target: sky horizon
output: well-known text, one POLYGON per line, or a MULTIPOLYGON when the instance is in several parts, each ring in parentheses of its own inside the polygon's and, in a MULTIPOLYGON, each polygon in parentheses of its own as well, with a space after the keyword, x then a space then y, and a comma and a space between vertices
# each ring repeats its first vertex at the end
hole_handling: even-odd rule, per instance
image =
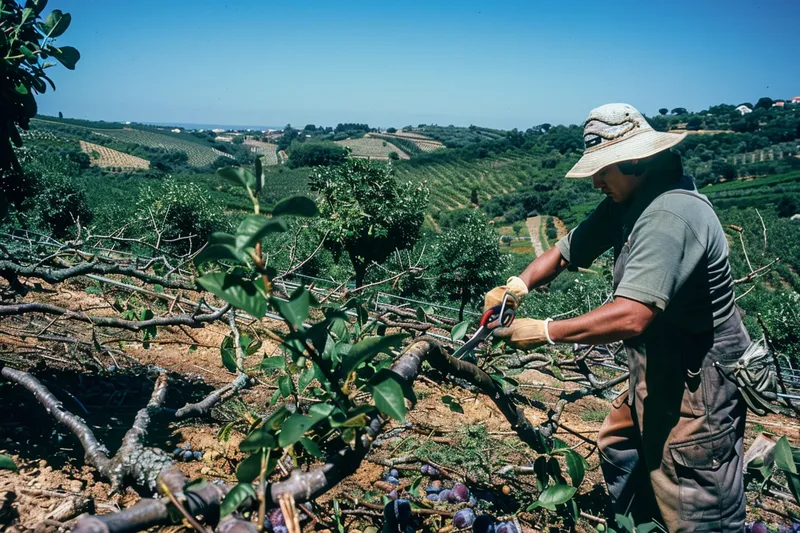
POLYGON ((796 38, 796 21, 800 19, 800 1, 675 1, 667 5, 629 1, 606 4, 584 1, 542 5, 525 2, 461 2, 454 6, 439 2, 390 4, 356 1, 343 4, 311 1, 300 5, 274 5, 200 0, 98 4, 87 0, 51 0, 44 14, 55 8, 72 14, 72 25, 56 44, 76 46, 82 55, 74 72, 59 66, 48 71, 58 88, 38 97, 39 113, 92 120, 233 125, 335 125, 341 122, 359 122, 381 127, 429 124, 525 129, 539 123, 573 124, 582 122, 590 109, 609 102, 628 102, 650 116, 660 108, 684 107, 695 112, 717 104, 755 103, 759 97, 788 98, 800 95, 800 39, 796 38))

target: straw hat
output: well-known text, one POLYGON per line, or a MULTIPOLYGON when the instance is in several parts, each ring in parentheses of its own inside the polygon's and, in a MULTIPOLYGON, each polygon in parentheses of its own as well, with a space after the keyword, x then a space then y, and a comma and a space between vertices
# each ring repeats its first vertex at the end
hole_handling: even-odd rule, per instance
POLYGON ((584 155, 566 175, 567 178, 576 178, 592 176, 605 167, 617 163, 637 159, 646 158, 673 147, 686 137, 686 132, 680 134, 657 132, 647 122, 640 112, 628 104, 616 103, 601 106, 592 110, 584 124, 584 134, 585 148, 584 155))

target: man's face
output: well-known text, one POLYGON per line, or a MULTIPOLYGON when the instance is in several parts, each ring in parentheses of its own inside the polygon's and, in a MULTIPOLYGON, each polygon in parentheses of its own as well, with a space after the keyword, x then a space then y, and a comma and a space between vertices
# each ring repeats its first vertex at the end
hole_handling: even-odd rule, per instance
POLYGON ((600 190, 605 194, 611 197, 615 203, 620 203, 626 201, 640 185, 642 181, 642 176, 626 175, 621 172, 617 163, 604 168, 593 176, 593 187, 600 190))

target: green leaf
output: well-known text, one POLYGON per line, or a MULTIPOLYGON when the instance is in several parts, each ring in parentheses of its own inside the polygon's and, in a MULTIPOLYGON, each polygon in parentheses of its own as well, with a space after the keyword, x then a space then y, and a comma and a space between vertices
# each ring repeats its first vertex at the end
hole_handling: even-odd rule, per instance
POLYGON ((239 483, 228 492, 220 506, 220 516, 223 517, 228 515, 235 511, 247 498, 256 498, 255 492, 252 486, 248 483, 239 483))
POLYGON ((73 47, 67 46, 58 48, 50 46, 47 51, 57 60, 69 70, 74 70, 76 65, 80 58, 80 54, 78 50, 73 47))
POLYGON ((388 335, 383 337, 377 336, 366 338, 353 345, 349 353, 344 356, 341 366, 341 374, 346 376, 363 363, 371 359, 380 353, 390 353, 390 349, 399 345, 408 335, 403 333, 388 335))
POLYGON ((277 369, 284 370, 286 369, 286 363, 284 357, 280 356, 275 356, 269 357, 263 359, 261 363, 261 369, 265 371, 277 369))
POLYGON ((549 476, 547 472, 547 457, 543 455, 535 459, 533 466, 536 482, 536 488, 541 492, 548 486, 549 480, 549 476))
POLYGON ((241 167, 227 167, 216 170, 217 175, 234 183, 241 185, 247 189, 254 189, 256 182, 256 178, 252 173, 241 167))
POLYGON ((284 447, 289 446, 295 443, 308 431, 315 425, 322 420, 328 417, 335 407, 329 404, 316 404, 310 409, 308 415, 304 415, 296 413, 289 417, 282 425, 280 434, 278 436, 278 443, 280 447, 284 447))
POLYGON ((254 283, 237 275, 217 272, 207 274, 195 280, 199 285, 237 308, 243 310, 257 318, 261 318, 266 314, 267 306, 266 300, 254 283))
POLYGON ((302 196, 293 196, 284 199, 277 203, 272 212, 273 217, 285 215, 289 215, 305 217, 313 217, 318 216, 319 212, 314 201, 309 198, 302 196))
POLYGON ((423 479, 423 476, 417 476, 412 482, 410 486, 409 491, 412 495, 417 495, 417 490, 420 484, 423 479))
POLYGON ((229 335, 224 338, 220 346, 221 359, 224 366, 229 372, 236 372, 237 368, 236 363, 236 353, 232 337, 229 335))
POLYGON ((42 24, 42 28, 45 34, 47 34, 52 38, 60 36, 67 30, 71 22, 71 15, 68 13, 64 14, 61 10, 56 9, 51 12, 42 24))
POLYGON ((245 459, 237 466, 235 474, 238 481, 242 483, 250 483, 259 476, 261 467, 261 453, 254 453, 245 459))
POLYGON ((777 442, 774 449, 774 455, 775 465, 782 471, 797 475, 798 473, 797 467, 793 457, 791 447, 786 437, 782 436, 777 442))
POLYGON ((12 458, 6 455, 0 454, 0 469, 16 471, 18 470, 12 458))
POLYGON ((19 50, 26 58, 30 63, 37 63, 38 59, 36 55, 25 45, 20 45, 19 50))
POLYGON ((616 514, 615 517, 615 521, 627 531, 630 533, 634 533, 636 530, 635 523, 633 519, 630 515, 616 514))
POLYGON ((568 485, 559 484, 550 487, 546 489, 540 494, 539 499, 529 506, 527 509, 529 511, 539 507, 543 507, 552 511, 555 511, 557 506, 565 503, 571 499, 577 491, 577 489, 568 485))
POLYGON ((404 422, 407 411, 403 391, 402 378, 394 372, 388 369, 383 371, 379 377, 384 378, 372 384, 370 388, 377 408, 385 414, 399 421, 404 422))
POLYGON ((574 487, 579 487, 584 478, 586 465, 585 459, 581 455, 571 449, 565 456, 568 474, 574 487))
POLYGON ((272 303, 277 309, 280 315, 290 323, 295 329, 299 329, 308 317, 309 307, 317 302, 313 298, 310 292, 303 287, 299 287, 290 297, 289 302, 275 298, 272 299, 272 303))
POLYGON ((469 320, 467 320, 457 324, 452 328, 451 333, 451 339, 455 341, 461 339, 465 336, 469 326, 469 320))
POLYGON ((253 246, 267 235, 271 233, 284 232, 289 228, 283 219, 277 218, 267 218, 261 215, 248 215, 240 224, 237 229, 236 240, 236 249, 240 251, 253 246))
POLYGON ((43 11, 47 4, 47 0, 26 0, 26 7, 32 8, 34 12, 37 16, 43 11))
POLYGON ((314 368, 310 367, 305 370, 299 377, 297 387, 301 394, 316 376, 316 372, 314 368))
POLYGON ((293 391, 294 387, 292 380, 290 376, 281 376, 278 379, 279 392, 280 390, 282 397, 287 397, 291 395, 293 391))
POLYGON ((304 438, 299 439, 300 444, 302 445, 309 454, 315 457, 320 458, 324 457, 324 455, 321 451, 319 447, 315 442, 308 438, 302 437, 304 438))
POLYGON ((461 414, 464 414, 464 412, 459 401, 451 396, 446 395, 441 398, 443 403, 449 407, 451 411, 461 414))
POLYGON ((241 442, 239 447, 242 452, 255 452, 262 449, 271 449, 275 447, 276 443, 275 436, 267 429, 262 426, 253 431, 246 439, 241 442))
POLYGON ((217 434, 217 439, 222 442, 227 442, 230 438, 231 433, 234 425, 238 420, 234 420, 221 428, 217 434))
POLYGON ((221 232, 215 232, 210 238, 207 246, 195 257, 194 262, 197 266, 207 262, 217 260, 232 260, 243 264, 247 264, 246 256, 242 252, 236 248, 236 236, 221 232))

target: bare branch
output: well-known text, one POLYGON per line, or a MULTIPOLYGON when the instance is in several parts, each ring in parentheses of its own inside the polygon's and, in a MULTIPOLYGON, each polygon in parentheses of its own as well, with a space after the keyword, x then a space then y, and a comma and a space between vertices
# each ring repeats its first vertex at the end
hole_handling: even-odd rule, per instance
POLYGON ((133 331, 139 331, 150 327, 184 325, 192 327, 201 327, 204 323, 213 322, 225 314, 230 308, 230 303, 218 310, 207 314, 200 314, 194 313, 155 318, 143 321, 135 321, 111 317, 95 316, 89 316, 82 312, 74 311, 50 304, 40 303, 25 303, 17 304, 0 305, 0 316, 11 316, 32 313, 42 313, 62 316, 66 318, 99 326, 117 328, 133 331))

